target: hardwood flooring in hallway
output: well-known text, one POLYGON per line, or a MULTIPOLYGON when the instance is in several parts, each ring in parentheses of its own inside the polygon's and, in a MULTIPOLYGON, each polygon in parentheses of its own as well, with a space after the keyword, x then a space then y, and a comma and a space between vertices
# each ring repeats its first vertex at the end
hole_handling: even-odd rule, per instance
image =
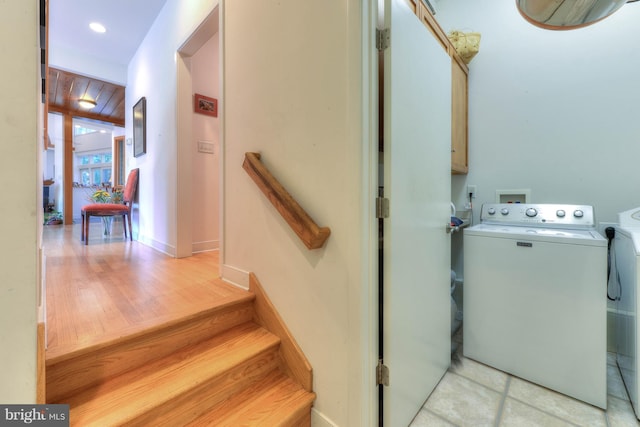
POLYGON ((87 247, 80 240, 80 225, 45 226, 43 239, 46 264, 47 352, 47 360, 87 349, 168 322, 246 297, 246 292, 224 283, 219 279, 218 251, 206 252, 182 259, 172 258, 135 241, 126 241, 122 236, 121 222, 115 222, 112 236, 102 237, 101 223, 92 224, 91 239, 87 247))

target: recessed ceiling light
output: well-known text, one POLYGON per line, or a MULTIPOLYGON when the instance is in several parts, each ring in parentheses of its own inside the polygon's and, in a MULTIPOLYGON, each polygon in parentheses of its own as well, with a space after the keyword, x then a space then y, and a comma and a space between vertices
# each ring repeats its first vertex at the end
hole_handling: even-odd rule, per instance
POLYGON ((105 26, 97 22, 91 22, 89 26, 94 32, 101 33, 105 33, 106 31, 106 30, 105 26))

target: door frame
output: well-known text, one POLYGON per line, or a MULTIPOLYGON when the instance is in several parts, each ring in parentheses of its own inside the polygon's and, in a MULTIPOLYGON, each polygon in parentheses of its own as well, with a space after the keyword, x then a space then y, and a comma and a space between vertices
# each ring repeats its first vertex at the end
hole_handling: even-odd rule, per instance
POLYGON ((125 185, 124 173, 122 175, 120 170, 124 171, 126 167, 125 154, 125 146, 124 148, 125 140, 125 135, 113 137, 113 147, 112 151, 113 155, 113 181, 114 185, 125 185))
MULTIPOLYGON (((177 79, 176 109, 177 117, 177 141, 184 141, 177 144, 177 171, 176 184, 177 190, 175 207, 176 211, 176 238, 175 257, 180 258, 192 256, 193 250, 193 237, 191 221, 192 209, 192 166, 193 114, 193 101, 191 67, 190 58, 217 32, 221 31, 219 23, 220 6, 216 6, 179 48, 176 53, 177 79)), ((224 223, 222 204, 224 197, 221 193, 218 202, 218 209, 220 217, 220 224, 224 223)), ((220 266, 223 262, 222 254, 222 228, 220 225, 220 266)), ((223 141, 220 136, 220 149, 218 154, 223 160, 223 141)), ((220 172, 221 190, 224 176, 222 163, 220 164, 220 172)), ((220 55, 219 66, 222 70, 222 55, 220 55)))
POLYGON ((376 31, 379 26, 379 0, 363 0, 361 17, 362 91, 362 161, 369 166, 363 168, 362 185, 363 192, 362 203, 362 235, 368 242, 362 245, 362 260, 366 263, 363 267, 363 279, 361 293, 363 304, 362 336, 364 337, 360 351, 363 358, 360 369, 364 369, 362 376, 364 383, 363 388, 366 392, 362 398, 361 425, 379 425, 381 405, 376 375, 376 368, 379 357, 379 292, 380 263, 379 258, 379 230, 375 207, 380 183, 379 179, 380 156, 379 149, 380 129, 379 100, 381 96, 379 81, 379 55, 376 45, 376 31))

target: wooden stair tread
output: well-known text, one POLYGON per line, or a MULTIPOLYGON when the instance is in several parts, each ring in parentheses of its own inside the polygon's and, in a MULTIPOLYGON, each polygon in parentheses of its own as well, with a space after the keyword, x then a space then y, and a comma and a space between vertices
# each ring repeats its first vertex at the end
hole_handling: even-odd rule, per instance
POLYGON ((248 293, 246 298, 240 299, 233 304, 226 304, 186 316, 177 320, 158 325, 136 334, 124 336, 111 342, 47 360, 47 401, 52 403, 65 401, 68 397, 84 389, 141 366, 212 337, 230 328, 251 321, 253 314, 253 295, 248 293))
POLYGON ((315 399, 315 393, 306 391, 302 387, 280 371, 274 371, 261 380, 216 405, 213 409, 186 426, 193 427, 205 425, 214 425, 218 427, 259 426, 295 426, 300 425, 300 420, 309 414, 310 409, 315 399))
POLYGON ((208 307, 200 311, 186 315, 167 315, 164 319, 158 318, 150 318, 148 324, 144 322, 132 326, 127 329, 120 329, 110 334, 103 334, 93 340, 85 339, 86 342, 68 347, 55 346, 47 349, 46 356, 46 360, 47 366, 80 356, 84 354, 89 354, 103 348, 111 346, 115 342, 121 341, 124 337, 129 340, 135 340, 142 336, 150 333, 159 330, 200 317, 209 316, 214 313, 226 310, 238 304, 252 303, 255 297, 252 293, 243 292, 245 293, 232 294, 219 299, 213 307, 208 307))
MULTIPOLYGON (((278 362, 277 350, 280 340, 268 331, 252 323, 246 323, 195 345, 183 349, 173 354, 129 372, 72 396, 65 403, 71 404, 70 417, 72 425, 147 425, 154 420, 167 420, 166 415, 181 417, 182 405, 188 406, 194 395, 216 388, 218 393, 210 393, 219 401, 245 387, 247 382, 252 382, 277 368, 278 362)), ((211 406, 219 402, 209 401, 201 404, 211 406)), ((186 408, 191 411, 200 409, 186 408)))

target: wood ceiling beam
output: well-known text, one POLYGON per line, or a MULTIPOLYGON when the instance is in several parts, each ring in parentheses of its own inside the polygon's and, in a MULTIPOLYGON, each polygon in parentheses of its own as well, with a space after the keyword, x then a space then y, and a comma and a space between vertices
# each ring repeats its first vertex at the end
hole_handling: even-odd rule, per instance
POLYGON ((65 108, 53 105, 49 105, 49 112, 58 113, 68 116, 77 117, 99 121, 123 127, 125 126, 125 122, 124 118, 121 119, 89 112, 90 111, 85 111, 77 110, 70 108, 65 108))

